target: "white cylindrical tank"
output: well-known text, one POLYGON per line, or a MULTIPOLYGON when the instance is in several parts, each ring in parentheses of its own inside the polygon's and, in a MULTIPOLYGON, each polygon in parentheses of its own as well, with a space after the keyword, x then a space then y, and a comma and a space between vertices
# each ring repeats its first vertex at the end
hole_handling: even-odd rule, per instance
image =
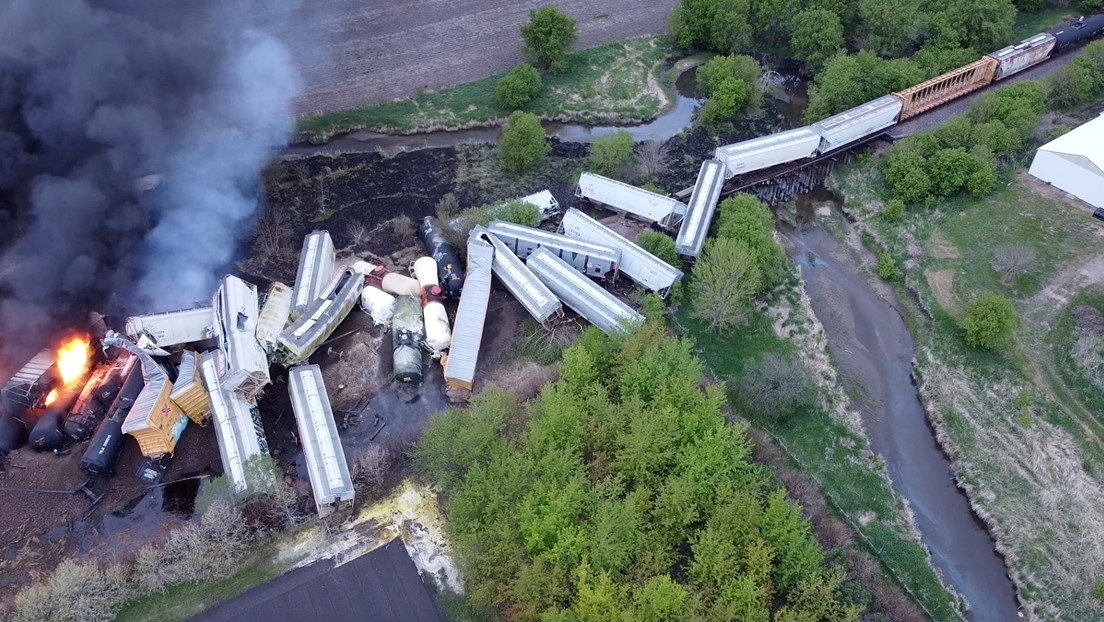
POLYGON ((434 358, 438 358, 444 350, 448 348, 451 342, 451 331, 446 311, 442 303, 438 301, 429 301, 423 307, 423 311, 426 339, 424 343, 434 358))
POLYGON ((425 287, 435 285, 439 285, 437 262, 431 257, 421 257, 414 262, 413 267, 413 272, 421 287, 425 287))
POLYGON ((369 285, 363 288, 361 295, 361 308, 371 316, 375 324, 385 326, 390 324, 394 312, 395 298, 391 295, 374 286, 369 285))
POLYGON ((421 290, 418 281, 411 277, 393 273, 388 273, 381 279, 381 289, 385 292, 398 296, 420 296, 421 290))

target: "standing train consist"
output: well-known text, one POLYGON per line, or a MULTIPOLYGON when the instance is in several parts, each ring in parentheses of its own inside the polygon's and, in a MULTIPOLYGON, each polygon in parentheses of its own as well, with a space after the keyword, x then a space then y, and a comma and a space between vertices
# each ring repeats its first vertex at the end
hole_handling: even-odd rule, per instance
POLYGON ((898 92, 886 95, 808 126, 717 148, 714 156, 725 164, 727 178, 783 164, 828 154, 880 133, 897 123, 1046 61, 1075 44, 1095 38, 1104 30, 1104 13, 1080 18, 1077 22, 1029 38, 986 55, 978 60, 898 92))

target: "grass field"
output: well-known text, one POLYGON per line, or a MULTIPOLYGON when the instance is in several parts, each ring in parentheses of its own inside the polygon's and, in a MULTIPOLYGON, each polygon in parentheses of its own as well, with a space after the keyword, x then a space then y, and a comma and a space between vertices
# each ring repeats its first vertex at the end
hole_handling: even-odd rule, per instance
MULTIPOLYGON (((655 117, 674 101, 672 82, 663 75, 662 66, 671 53, 665 37, 643 37, 579 51, 571 56, 567 72, 560 75, 543 76, 543 89, 524 109, 544 119, 590 123, 632 123, 655 117)), ((495 104, 495 86, 501 75, 494 76, 434 92, 421 93, 418 97, 325 114, 300 120, 298 129, 301 137, 314 142, 322 142, 337 134, 363 129, 395 133, 410 133, 440 129, 457 129, 499 123, 510 114, 495 104)))
POLYGON ((750 324, 720 338, 700 323, 690 318, 684 308, 676 322, 685 333, 695 339, 700 354, 713 374, 726 382, 739 376, 745 367, 767 352, 799 352, 806 361, 811 356, 825 363, 806 363, 818 378, 822 404, 780 421, 752 418, 753 425, 765 429, 777 440, 800 470, 816 482, 835 510, 859 537, 865 547, 934 620, 961 619, 961 609, 957 599, 942 585, 912 527, 908 509, 890 484, 880 460, 872 459, 867 440, 855 418, 844 413, 849 409, 827 355, 826 344, 807 306, 800 303, 804 292, 794 279, 771 303, 771 314, 757 313, 750 324), (790 338, 784 339, 778 336, 775 325, 790 338))
POLYGON ((1104 277, 1104 272, 1085 268, 1099 262, 1104 234, 1083 208, 1040 188, 1022 173, 1008 174, 997 192, 981 200, 958 198, 911 210, 899 224, 889 224, 878 217, 885 191, 875 165, 868 161, 838 171, 833 184, 876 245, 888 248, 907 273, 902 297, 918 347, 917 366, 921 392, 940 440, 953 459, 959 479, 967 487, 974 507, 988 522, 1022 597, 1041 619, 1102 619, 1104 607, 1090 592, 1104 577, 1104 542, 1099 526, 1104 523, 1104 432, 1095 414, 1100 404, 1065 364, 1072 329, 1068 308, 1092 295, 1083 289, 1104 277), (1013 339, 993 352, 966 347, 956 323, 970 300, 990 291, 1014 300, 1021 322, 1013 339), (1036 259, 1029 274, 1006 286, 991 266, 994 249, 1011 243, 1033 248, 1036 259))

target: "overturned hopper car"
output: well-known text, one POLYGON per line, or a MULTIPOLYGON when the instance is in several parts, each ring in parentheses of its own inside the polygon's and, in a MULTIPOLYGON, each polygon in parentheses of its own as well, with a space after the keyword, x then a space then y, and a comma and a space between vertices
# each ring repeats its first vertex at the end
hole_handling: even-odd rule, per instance
POLYGON ((296 366, 289 370, 289 392, 318 515, 324 517, 338 509, 352 508, 355 492, 347 463, 319 365, 296 366))
POLYGON ((335 273, 334 277, 321 297, 316 299, 296 320, 281 333, 278 339, 279 347, 277 358, 286 365, 293 365, 306 360, 332 333, 347 316, 358 300, 364 283, 364 276, 351 268, 343 267, 335 273))

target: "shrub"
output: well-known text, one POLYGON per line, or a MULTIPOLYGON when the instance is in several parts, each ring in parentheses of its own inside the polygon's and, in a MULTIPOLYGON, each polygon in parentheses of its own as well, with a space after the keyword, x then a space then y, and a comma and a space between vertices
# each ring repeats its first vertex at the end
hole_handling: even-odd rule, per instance
POLYGON ((740 395, 747 406, 758 414, 770 417, 778 417, 791 414, 796 410, 810 404, 815 394, 805 369, 801 362, 793 357, 774 352, 764 354, 758 361, 747 366, 738 383, 740 395))
POLYGON ((761 289, 762 275, 756 262, 754 252, 746 243, 730 238, 716 238, 707 242, 701 259, 697 262, 690 287, 693 309, 693 316, 707 322, 712 329, 730 329, 745 323, 749 316, 753 297, 761 289))
POLYGON ((888 201, 884 209, 881 214, 882 219, 888 222, 897 222, 901 220, 905 210, 905 203, 899 199, 893 199, 888 201))
POLYGON ((636 243, 646 250, 674 267, 679 267, 681 262, 679 260, 674 240, 669 236, 657 231, 648 230, 640 233, 636 239, 636 243))
POLYGON ((89 622, 113 619, 116 612, 128 596, 126 579, 122 567, 115 564, 102 569, 95 561, 82 562, 66 558, 43 582, 24 589, 15 596, 15 622, 89 622))
POLYGON ((698 87, 708 95, 709 99, 703 107, 701 115, 704 120, 728 120, 741 110, 758 108, 762 101, 762 88, 761 84, 762 68, 758 61, 748 56, 740 55, 717 56, 698 68, 696 78, 698 87), (712 106, 710 109, 710 101, 715 101, 712 106))
POLYGON ((522 107, 530 101, 542 89, 542 82, 539 72, 529 64, 522 63, 499 80, 496 85, 495 94, 499 106, 506 110, 514 110, 522 107))
POLYGON ((902 274, 891 254, 886 251, 881 251, 878 257, 878 266, 877 271, 880 278, 889 281, 897 281, 902 278, 902 274))
POLYGON ((623 129, 595 138, 591 145, 589 163, 591 170, 608 177, 623 178, 625 171, 633 160, 635 142, 631 134, 623 129))
POLYGON ((562 73, 567 68, 567 58, 571 48, 577 37, 576 20, 564 14, 554 7, 548 6, 529 11, 530 21, 521 27, 521 33, 524 44, 523 51, 537 68, 552 74, 562 73))
POLYGON ((514 173, 529 171, 543 161, 550 149, 545 140, 544 130, 536 116, 530 113, 515 111, 510 115, 504 128, 499 143, 499 158, 507 170, 514 173))
POLYGON ((995 294, 986 294, 970 303, 960 324, 967 344, 974 347, 993 348, 999 345, 1009 337, 1017 326, 1017 314, 1012 301, 995 294))

